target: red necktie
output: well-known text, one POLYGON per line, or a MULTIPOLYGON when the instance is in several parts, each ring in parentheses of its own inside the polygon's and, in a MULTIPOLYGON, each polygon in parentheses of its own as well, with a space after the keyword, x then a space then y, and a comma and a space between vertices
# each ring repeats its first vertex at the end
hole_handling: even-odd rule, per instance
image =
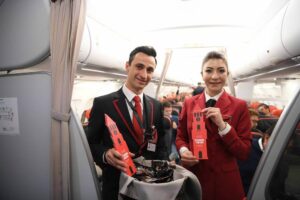
MULTIPOLYGON (((133 112, 133 124, 135 132, 136 135, 138 139, 138 143, 141 144, 142 144, 143 140, 143 132, 142 128, 138 122, 138 120, 137 120, 135 115, 133 112)), ((143 123, 142 112, 141 104, 141 100, 139 96, 135 96, 133 99, 135 103, 135 109, 142 123, 143 123)))

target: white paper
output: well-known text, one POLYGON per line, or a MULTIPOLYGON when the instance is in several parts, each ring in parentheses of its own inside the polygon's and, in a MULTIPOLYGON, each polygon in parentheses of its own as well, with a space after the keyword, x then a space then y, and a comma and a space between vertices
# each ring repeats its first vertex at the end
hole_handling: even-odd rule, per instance
POLYGON ((20 133, 19 128, 18 109, 17 102, 17 98, 0 98, 0 135, 15 135, 20 133))

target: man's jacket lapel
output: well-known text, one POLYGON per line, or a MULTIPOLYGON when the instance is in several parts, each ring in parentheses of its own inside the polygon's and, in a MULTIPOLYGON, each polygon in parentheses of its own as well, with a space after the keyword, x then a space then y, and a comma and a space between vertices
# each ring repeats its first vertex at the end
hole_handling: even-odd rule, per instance
POLYGON ((125 125, 129 132, 135 140, 137 142, 138 140, 135 134, 131 118, 129 114, 129 113, 126 102, 125 98, 126 98, 121 88, 116 94, 116 96, 113 101, 114 106, 121 120, 120 123, 122 123, 125 125))
MULTIPOLYGON (((147 126, 149 126, 153 125, 153 119, 154 115, 153 110, 154 110, 153 106, 154 106, 152 101, 145 95, 144 96, 144 107, 143 114, 144 116, 147 115, 147 123, 149 124, 145 124, 143 125, 147 127, 147 128, 151 128, 147 126)), ((145 117, 144 118, 145 120, 145 117)))

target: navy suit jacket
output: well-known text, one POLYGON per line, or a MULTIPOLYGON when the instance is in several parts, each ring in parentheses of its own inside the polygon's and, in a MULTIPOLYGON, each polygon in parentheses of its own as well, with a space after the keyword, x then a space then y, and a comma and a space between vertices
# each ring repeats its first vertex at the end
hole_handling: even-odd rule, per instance
MULTIPOLYGON (((130 116, 123 91, 121 90, 102 96, 95 98, 91 112, 88 126, 87 137, 94 160, 102 169, 103 188, 102 189, 103 199, 107 199, 112 200, 117 199, 119 186, 120 171, 110 165, 103 162, 103 154, 109 149, 113 147, 113 144, 108 130, 105 124, 105 118, 104 114, 107 114, 114 121, 127 144, 130 151, 135 154, 139 151, 140 147, 137 142, 135 135, 131 117, 130 116)), ((158 140, 155 152, 146 151, 146 147, 143 149, 142 154, 146 159, 167 159, 167 150, 163 140, 164 136, 163 121, 163 110, 160 102, 144 94, 144 107, 143 111, 147 121, 150 121, 150 124, 156 127, 158 134, 158 140)))

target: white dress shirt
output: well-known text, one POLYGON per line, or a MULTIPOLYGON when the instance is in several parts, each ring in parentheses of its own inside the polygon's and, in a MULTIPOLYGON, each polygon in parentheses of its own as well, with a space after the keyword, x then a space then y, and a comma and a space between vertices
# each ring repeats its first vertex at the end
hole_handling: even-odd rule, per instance
MULTIPOLYGON (((139 96, 141 100, 141 104, 142 112, 143 114, 143 93, 142 93, 138 95, 137 95, 127 88, 125 84, 124 84, 122 88, 123 93, 124 93, 126 98, 127 98, 129 102, 131 102, 134 107, 135 105, 135 103, 133 99, 135 96, 139 96)), ((133 112, 130 106, 126 100, 127 107, 131 118, 131 120, 133 116, 133 112)))

